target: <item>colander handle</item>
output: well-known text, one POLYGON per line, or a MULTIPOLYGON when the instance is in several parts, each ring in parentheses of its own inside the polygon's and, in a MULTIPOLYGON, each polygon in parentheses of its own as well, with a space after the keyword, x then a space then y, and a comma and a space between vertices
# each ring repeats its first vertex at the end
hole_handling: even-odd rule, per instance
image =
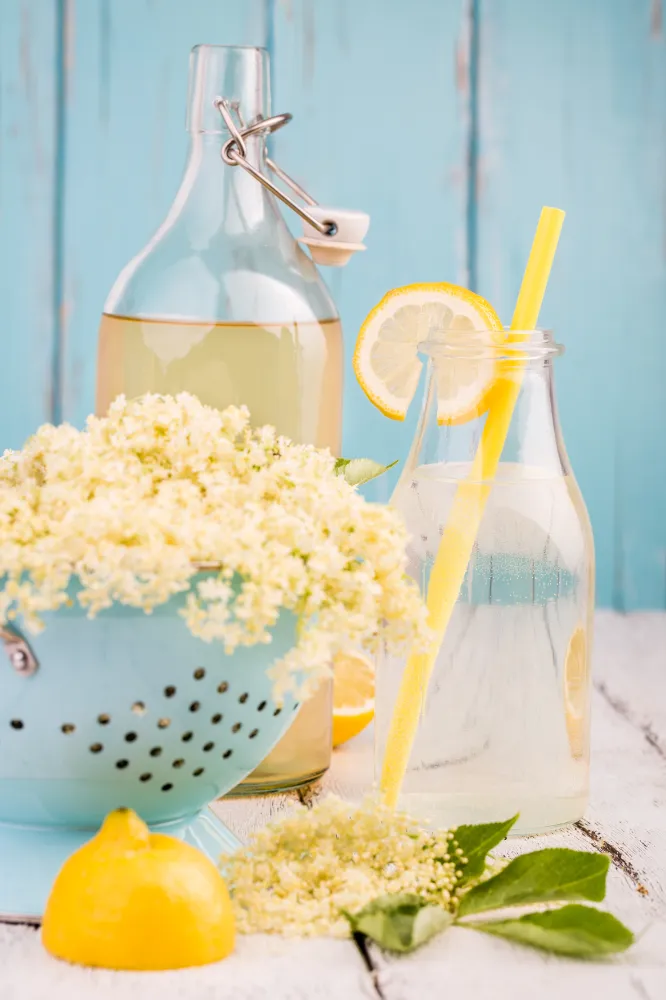
POLYGON ((0 638, 11 665, 16 672, 23 676, 31 676, 39 669, 39 663, 28 642, 18 633, 5 626, 0 626, 0 638))

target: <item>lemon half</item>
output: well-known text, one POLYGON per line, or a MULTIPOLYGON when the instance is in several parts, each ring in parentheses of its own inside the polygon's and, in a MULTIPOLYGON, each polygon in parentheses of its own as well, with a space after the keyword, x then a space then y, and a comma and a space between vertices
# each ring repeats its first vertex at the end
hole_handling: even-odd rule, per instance
POLYGON ((334 664, 333 746, 335 747, 357 735, 369 724, 374 715, 375 675, 374 665, 368 657, 359 652, 346 652, 336 656, 334 664))
POLYGON ((215 864, 194 847, 166 834, 153 833, 131 809, 122 808, 108 814, 99 832, 67 859, 55 880, 45 910, 42 927, 42 941, 49 954, 74 964, 118 970, 169 970, 202 965, 222 960, 234 949, 235 921, 227 888, 215 864))
MULTIPOLYGON (((368 315, 359 332, 353 360, 354 368, 359 383, 370 400, 384 415, 397 420, 403 420, 417 387, 422 367, 418 354, 418 344, 430 340, 444 340, 463 349, 474 331, 481 332, 490 346, 501 344, 505 336, 500 319, 490 304, 480 296, 464 288, 448 283, 407 285, 390 291, 368 315)), ((462 356, 441 366, 438 372, 438 422, 445 424, 461 423, 485 412, 496 377, 496 361, 491 355, 472 359, 462 356)))

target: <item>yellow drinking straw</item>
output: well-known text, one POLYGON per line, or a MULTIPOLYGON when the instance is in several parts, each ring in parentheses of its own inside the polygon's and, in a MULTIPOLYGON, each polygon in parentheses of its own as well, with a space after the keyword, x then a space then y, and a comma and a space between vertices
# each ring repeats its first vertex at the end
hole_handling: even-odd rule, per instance
MULTIPOLYGON (((385 802, 394 808, 397 803, 417 731, 420 711, 434 663, 462 585, 506 439, 522 383, 523 365, 514 366, 508 375, 497 379, 484 429, 469 475, 459 484, 430 575, 427 597, 429 624, 434 633, 433 643, 426 652, 411 655, 404 671, 391 722, 383 763, 380 786, 385 802)), ((542 210, 512 319, 509 343, 521 342, 536 325, 558 242, 565 212, 545 206, 542 210)))

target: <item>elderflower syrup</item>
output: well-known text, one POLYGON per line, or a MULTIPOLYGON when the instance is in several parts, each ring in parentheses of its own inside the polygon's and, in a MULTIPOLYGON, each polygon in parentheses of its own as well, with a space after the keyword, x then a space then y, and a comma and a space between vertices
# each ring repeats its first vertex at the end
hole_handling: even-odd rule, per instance
MULTIPOLYGON (((430 380, 422 427, 392 501, 404 517, 409 534, 408 571, 428 596, 437 552, 451 519, 462 516, 456 527, 464 531, 466 518, 480 521, 463 580, 444 634, 436 639, 436 653, 426 689, 421 692, 419 724, 398 798, 399 807, 437 827, 501 820, 520 813, 514 833, 539 833, 574 822, 583 815, 588 799, 590 659, 594 567, 592 535, 586 509, 568 464, 553 405, 552 359, 557 349, 549 335, 535 331, 526 347, 521 345, 522 385, 503 455, 492 482, 474 481, 473 464, 485 417, 457 428, 437 424, 435 379, 430 380)), ((381 774, 407 657, 383 656, 378 670, 376 715, 377 775, 381 774)), ((430 358, 431 374, 449 360, 433 346, 430 358)))
MULTIPOLYGON (((261 125, 270 115, 268 53, 257 48, 201 45, 192 51, 187 123, 191 146, 180 188, 162 225, 146 247, 121 272, 105 304, 99 335, 96 411, 105 414, 111 401, 121 392, 131 399, 148 392, 170 394, 188 391, 205 403, 221 409, 232 403, 249 407, 253 425, 271 424, 294 441, 328 448, 339 458, 341 430, 343 345, 337 310, 314 264, 291 235, 274 197, 264 186, 267 176, 266 141, 269 129, 261 125), (222 158, 230 140, 245 165, 222 158), (220 103, 228 107, 231 120, 220 112, 220 103)), ((303 705, 284 739, 239 790, 250 793, 296 787, 321 775, 331 762, 332 684, 326 680, 320 692, 303 705)))
POLYGON ((248 406, 254 426, 271 424, 282 434, 297 442, 311 443, 340 454, 343 351, 342 332, 338 319, 289 324, 189 323, 125 317, 103 314, 100 330, 97 399, 98 412, 106 413, 111 402, 122 392, 130 399, 149 391, 170 396, 187 390, 206 404, 222 410, 230 404, 248 406))

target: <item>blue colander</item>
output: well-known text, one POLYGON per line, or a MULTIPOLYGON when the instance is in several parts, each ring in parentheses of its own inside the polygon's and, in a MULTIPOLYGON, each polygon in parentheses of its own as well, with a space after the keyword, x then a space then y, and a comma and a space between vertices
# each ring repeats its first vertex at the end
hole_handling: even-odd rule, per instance
POLYGON ((299 705, 288 697, 281 707, 274 703, 267 668, 294 645, 296 619, 284 611, 268 645, 257 645, 226 655, 220 642, 206 643, 192 636, 178 612, 186 600, 182 594, 149 614, 117 604, 90 621, 78 605, 45 615, 45 630, 34 638, 19 627, 0 631, 0 919, 38 922, 55 875, 66 857, 97 830, 107 812, 121 806, 132 807, 153 829, 179 836, 214 858, 238 844, 234 837, 206 806, 252 772, 288 728, 299 705))

